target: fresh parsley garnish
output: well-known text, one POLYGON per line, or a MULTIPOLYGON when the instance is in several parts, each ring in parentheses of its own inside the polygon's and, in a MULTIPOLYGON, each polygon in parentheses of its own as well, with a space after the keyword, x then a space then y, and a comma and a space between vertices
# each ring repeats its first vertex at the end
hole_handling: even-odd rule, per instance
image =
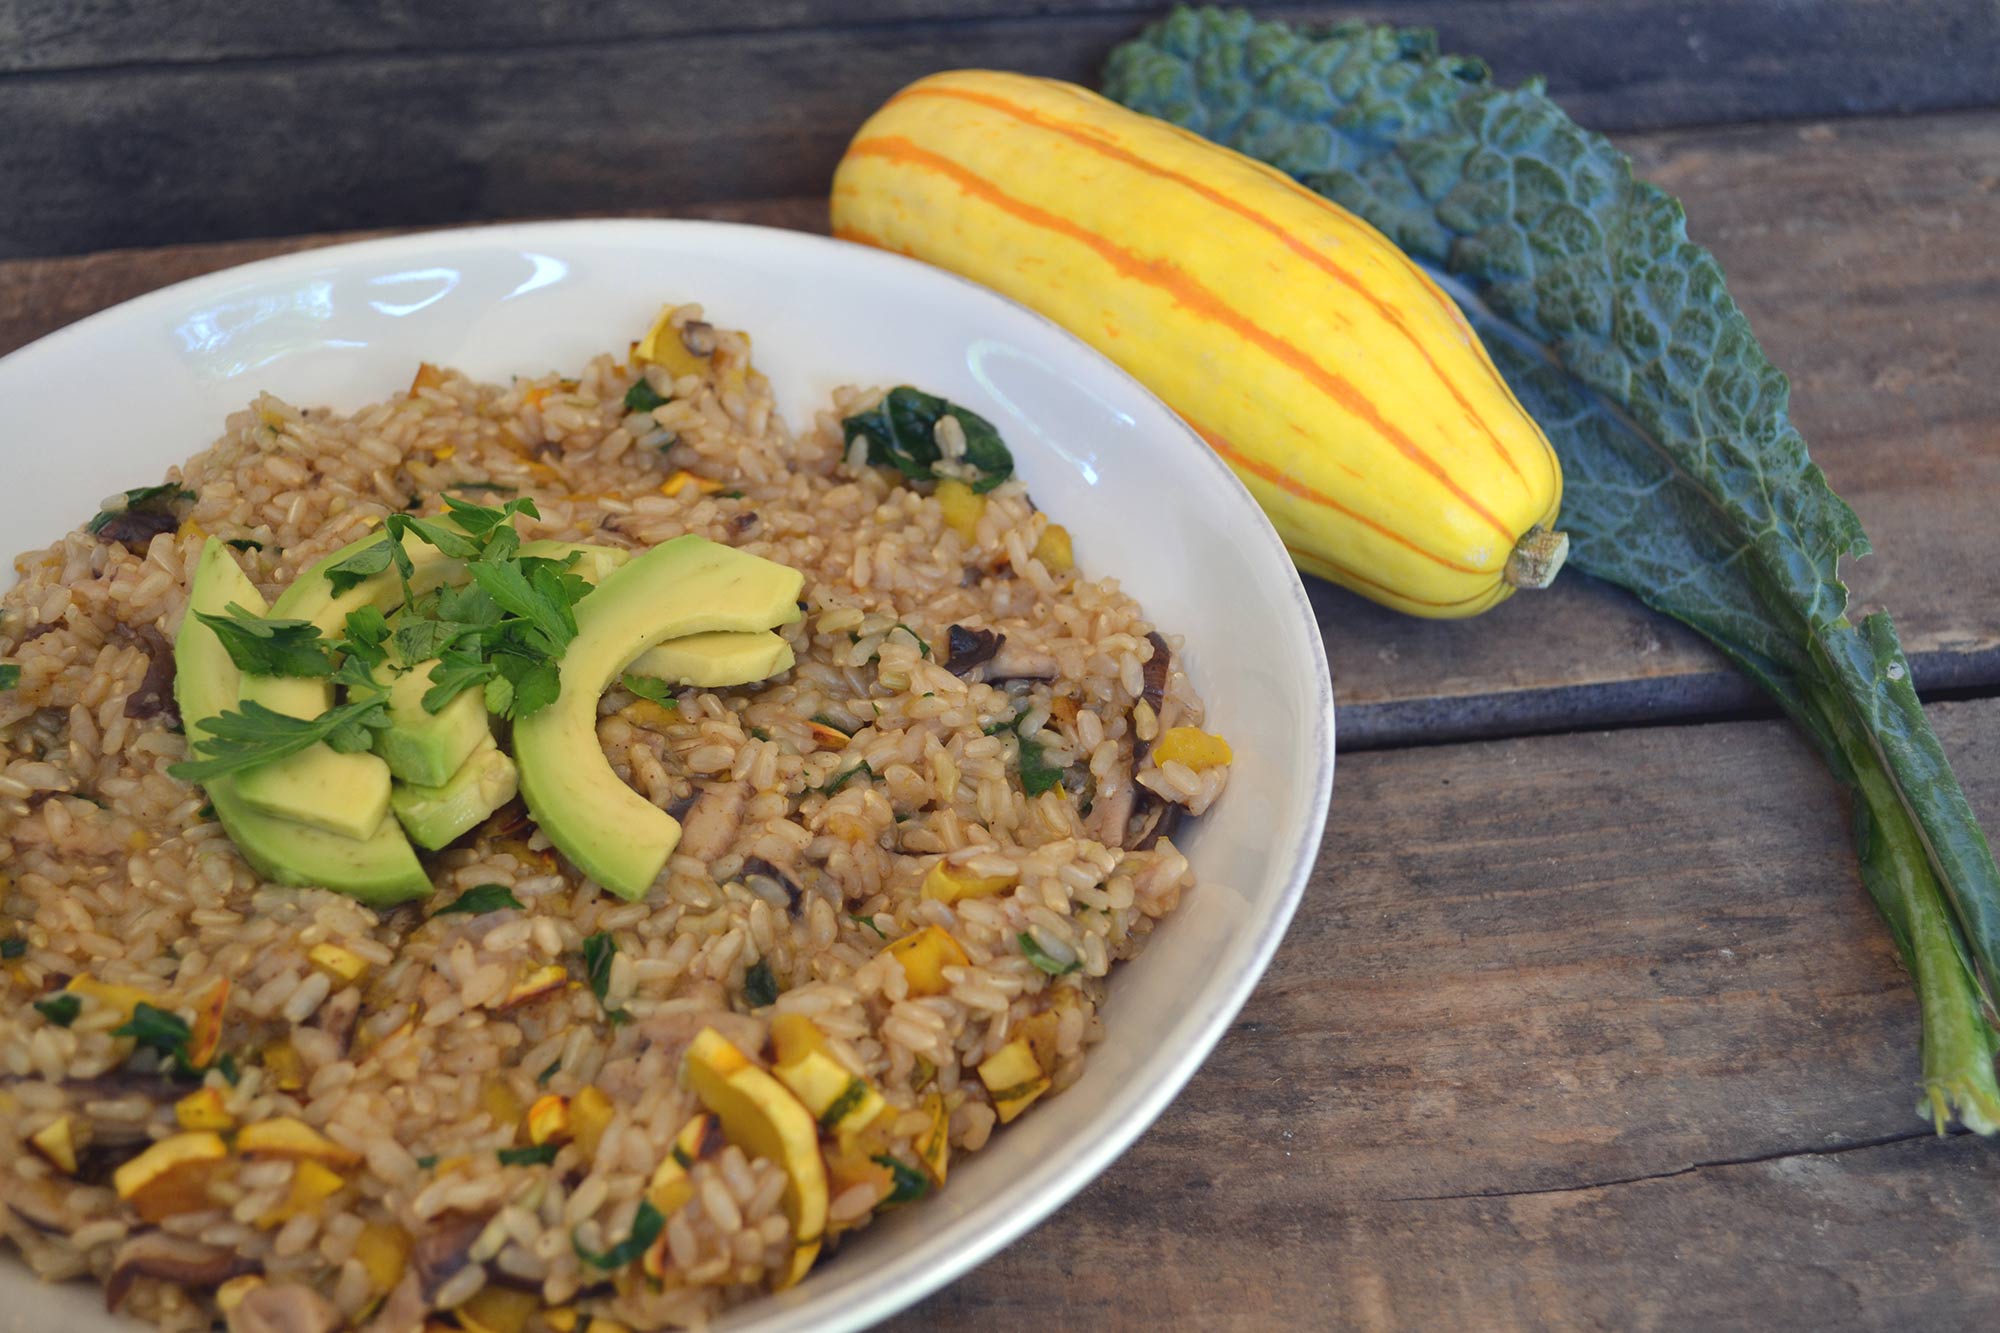
POLYGON ((17 664, 7 663, 0 663, 0 690, 11 690, 17 688, 20 681, 22 668, 17 664))
POLYGON ((879 926, 872 915, 857 913, 848 913, 849 918, 873 931, 878 937, 886 940, 888 938, 886 934, 879 926))
POLYGON ((79 997, 73 994, 64 993, 34 1002, 34 1007, 50 1022, 65 1029, 71 1025, 80 1012, 81 1004, 79 997))
POLYGON ((195 617, 213 631, 232 661, 245 675, 317 678, 332 675, 336 666, 321 639, 320 629, 309 621, 296 619, 270 619, 258 616, 235 602, 227 604, 224 616, 195 611, 195 617))
POLYGON ((1012 732, 1016 735, 1019 758, 1018 762, 1019 774, 1024 792, 1030 797, 1037 796, 1062 784, 1065 769, 1044 762, 1045 747, 1020 733, 1020 725, 1027 715, 1025 710, 1012 720, 987 724, 983 729, 985 735, 994 736, 1012 732))
POLYGON ((440 1159, 438 1154, 427 1154, 416 1158, 416 1164, 422 1169, 428 1170, 434 1168, 440 1159))
POLYGON ((655 390, 645 377, 641 376, 628 389, 622 402, 628 411, 648 413, 670 401, 655 390))
POLYGON ((642 1200, 635 1213, 626 1239, 602 1252, 589 1250, 572 1232, 572 1247, 580 1259, 600 1269, 614 1269, 623 1267, 640 1258, 665 1227, 665 1218, 649 1200, 642 1200))
POLYGON ((194 743, 201 756, 169 766, 169 774, 184 781, 199 782, 275 761, 307 749, 323 741, 339 752, 357 752, 371 748, 373 731, 388 726, 386 701, 377 695, 338 706, 310 720, 284 715, 252 700, 241 700, 239 708, 202 721, 198 728, 210 736, 194 743))
POLYGON ((433 917, 451 914, 468 914, 479 915, 504 909, 522 909, 523 905, 514 895, 508 886, 497 883, 483 883, 468 890, 450 903, 431 913, 433 917))
POLYGON ((530 1165, 546 1165, 553 1162, 559 1151, 560 1145, 555 1143, 546 1143, 541 1145, 499 1149, 496 1155, 501 1164, 513 1166, 530 1165))
POLYGON ((0 960, 14 960, 24 956, 28 946, 26 939, 18 936, 11 936, 5 939, 0 939, 0 960))
POLYGON ((1059 977, 1081 969, 1081 961, 1073 961, 1067 964, 1059 962, 1038 944, 1030 933, 1022 932, 1016 937, 1023 953, 1037 969, 1052 977, 1059 977))
POLYGON ((225 544, 239 551, 264 550, 264 544, 260 541, 248 538, 226 539, 225 544))
POLYGON ((898 1205, 918 1201, 927 1195, 930 1185, 929 1178, 921 1171, 888 1154, 877 1154, 870 1160, 889 1169, 892 1179, 892 1190, 878 1206, 898 1205))
POLYGON ((165 1061, 184 1071, 191 1071, 187 1050, 191 1032, 188 1023, 172 1012, 142 1002, 137 1004, 129 1021, 112 1031, 112 1036, 132 1038, 139 1049, 152 1049, 165 1061))
POLYGON ((546 1086, 561 1068, 561 1061, 559 1059, 552 1062, 537 1075, 536 1082, 538 1086, 546 1086))
POLYGON ((976 492, 987 492, 1013 476, 1014 460, 995 427, 984 418, 949 401, 905 385, 892 389, 875 408, 842 420, 844 439, 865 438, 869 463, 894 467, 910 480, 935 480, 942 452, 934 437, 937 425, 945 416, 955 416, 967 442, 962 461, 983 475, 971 485, 976 492))
POLYGON ((628 692, 640 698, 646 699, 670 708, 677 708, 678 703, 672 694, 672 687, 665 680, 628 673, 622 675, 620 684, 628 692))
POLYGON ((744 984, 744 996, 753 1008, 763 1008, 775 1002, 780 992, 777 981, 767 962, 761 959, 746 969, 744 984))
POLYGON ((926 659, 931 658, 932 654, 931 646, 908 625, 898 621, 891 629, 900 629, 909 634, 919 647, 921 656, 926 659))

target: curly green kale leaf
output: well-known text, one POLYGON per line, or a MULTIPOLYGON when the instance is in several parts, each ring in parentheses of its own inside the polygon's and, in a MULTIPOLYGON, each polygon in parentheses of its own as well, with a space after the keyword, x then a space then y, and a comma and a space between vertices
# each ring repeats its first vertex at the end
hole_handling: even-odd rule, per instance
POLYGON ((1571 563, 1698 629, 1777 699, 1855 794, 1855 833, 1864 879, 1917 979, 1924 1015, 1925 1109, 1941 1130, 1949 1113, 1985 1133, 2000 1127, 1991 990, 2000 973, 2000 871, 1919 704, 1893 626, 1885 614, 1850 625, 1837 562, 1870 549, 1854 512, 1829 488, 1789 418, 1789 382, 1765 357, 1712 256, 1688 239, 1680 203, 1633 175, 1631 162, 1605 139, 1574 125, 1534 81, 1514 90, 1494 86, 1482 62, 1440 54, 1430 32, 1351 23, 1314 31, 1255 21, 1241 11, 1178 9, 1111 56, 1105 92, 1133 109, 1158 116, 1277 167, 1368 221, 1432 270, 1467 312, 1517 396, 1549 435, 1563 462, 1571 563))

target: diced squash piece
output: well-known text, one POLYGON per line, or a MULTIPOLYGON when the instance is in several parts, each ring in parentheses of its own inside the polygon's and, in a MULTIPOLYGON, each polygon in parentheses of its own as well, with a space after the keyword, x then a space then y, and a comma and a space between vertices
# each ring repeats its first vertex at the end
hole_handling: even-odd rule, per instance
POLYGON ((704 1111, 691 1118, 676 1135, 668 1155, 656 1169, 649 1183, 648 1196, 662 1213, 669 1214, 693 1197, 693 1187, 688 1172, 695 1163, 719 1152, 727 1140, 716 1117, 704 1111))
MULTIPOLYGON (((848 1143, 829 1147, 825 1153, 830 1195, 835 1198, 858 1185, 867 1184, 872 1192, 872 1203, 878 1204, 892 1192, 894 1185, 893 1173, 874 1158, 881 1150, 881 1146, 848 1143)), ((835 1225, 830 1228, 837 1231, 857 1226, 870 1215, 864 1212, 854 1221, 843 1226, 835 1225)))
POLYGON ((615 1320, 600 1316, 593 1316, 585 1329, 585 1333, 633 1333, 627 1326, 615 1320))
POLYGON ((421 362, 413 377, 408 392, 409 397, 416 397, 421 390, 440 388, 445 382, 444 373, 436 366, 428 362, 421 362))
POLYGON ((628 719, 644 727, 662 731, 681 720, 678 711, 653 700, 637 697, 621 711, 628 719))
POLYGON ((1053 573, 1068 573, 1074 569, 1074 561, 1071 538, 1067 529, 1060 525, 1051 524, 1043 531, 1031 553, 1053 573))
POLYGON ((569 1134, 570 1120, 567 1098, 556 1094, 547 1094, 537 1099, 529 1108, 526 1118, 526 1126, 530 1143, 537 1146, 567 1138, 569 1134))
POLYGON ((978 1072, 993 1101, 1002 1123, 1009 1122, 1023 1112, 1051 1086, 1051 1082, 1038 1062, 1028 1041, 1018 1037, 979 1065, 978 1072))
POLYGON ((1175 761, 1198 773, 1214 767, 1230 764, 1233 760, 1231 749, 1223 737, 1192 727, 1173 727, 1164 732, 1153 746, 1152 757, 1157 765, 1175 761))
POLYGON ((203 1087, 184 1096, 175 1103, 175 1114, 177 1122, 183 1130, 225 1132, 234 1127, 234 1118, 226 1107, 221 1090, 211 1087, 203 1087))
POLYGON ((276 1157, 297 1160, 310 1160, 337 1167, 351 1167, 359 1165, 362 1159, 358 1153, 328 1138, 317 1130, 293 1117, 279 1116, 248 1125, 238 1134, 236 1144, 238 1151, 247 1155, 276 1157))
POLYGON ((304 1070, 303 1061, 288 1039, 281 1039, 265 1047, 261 1055, 261 1063, 273 1086, 282 1091, 296 1091, 304 1088, 304 1070))
POLYGON ((364 1226, 354 1242, 353 1254, 367 1275, 371 1290, 377 1293, 387 1293, 397 1285, 404 1273, 412 1247, 411 1238, 401 1227, 392 1223, 370 1221, 364 1226))
POLYGON ((933 996, 945 993, 949 987, 942 974, 946 966, 969 966, 969 960, 960 944, 942 927, 931 925, 891 943, 887 948, 902 966, 908 981, 909 992, 916 996, 933 996))
POLYGON ((715 494, 728 488, 725 482, 697 475, 683 468, 669 475, 658 488, 663 496, 672 497, 678 495, 691 485, 702 495, 715 494))
POLYGON ((599 1143, 614 1118, 615 1109, 608 1096, 594 1086, 585 1086, 572 1100, 569 1109, 572 1140, 587 1160, 594 1160, 599 1143))
POLYGON ((832 750, 840 750, 845 748, 851 740, 850 734, 820 722, 814 721, 807 724, 808 730, 820 747, 832 750))
POLYGON ((536 1294, 490 1283, 454 1309, 457 1319, 468 1333, 523 1333, 532 1317, 541 1307, 541 1301, 536 1294))
POLYGON ((949 1112, 942 1095, 934 1091, 924 1098, 923 1108, 930 1117, 930 1124, 916 1144, 917 1151, 920 1161, 937 1186, 945 1185, 949 1160, 949 1112))
POLYGON ((989 876, 975 876, 956 870, 941 859, 925 876, 920 894, 923 898, 950 904, 966 898, 991 896, 1005 891, 1018 883, 1017 877, 1011 875, 989 876))
POLYGON ((939 482, 936 493, 945 523, 969 545, 976 541, 977 528, 987 506, 987 497, 974 491, 970 485, 957 479, 947 479, 939 482))
POLYGON ((345 947, 328 942, 324 942, 312 947, 308 953, 309 961, 323 970, 336 980, 348 983, 355 982, 366 972, 368 965, 364 959, 345 947))
POLYGON ((265 1284, 265 1278, 256 1274, 244 1274, 224 1282, 215 1292, 215 1301, 219 1312, 227 1319, 249 1294, 265 1284))
POLYGON ((710 365, 710 356, 697 354, 688 349, 680 330, 671 324, 672 306, 664 309, 634 350, 636 361, 660 365, 676 379, 688 374, 706 375, 710 365))
POLYGON ((717 1116, 731 1142, 776 1164, 788 1177, 783 1203, 793 1229, 794 1247, 791 1264, 774 1284, 781 1289, 797 1282, 811 1267, 824 1239, 828 1199, 826 1174, 814 1118, 791 1092, 713 1029, 703 1029, 690 1045, 684 1062, 685 1078, 702 1102, 717 1116))
POLYGON ((578 1316, 574 1307, 557 1307, 544 1311, 543 1320, 554 1333, 574 1333, 578 1322, 578 1316))
POLYGON ((144 1221, 156 1224, 168 1216, 209 1208, 208 1184, 229 1155, 221 1136, 211 1132, 185 1132, 160 1140, 114 1170, 113 1181, 117 1197, 133 1206, 144 1221))
POLYGON ((77 1169, 77 1150, 73 1118, 65 1112, 29 1137, 30 1143, 39 1154, 65 1174, 74 1175, 77 1169))
POLYGON ((227 977, 218 977, 196 1004, 188 1047, 188 1062, 193 1069, 205 1069, 213 1063, 220 1049, 225 1012, 231 984, 227 977))
POLYGON ((275 1227, 297 1216, 317 1214, 325 1202, 339 1192, 347 1183, 342 1176, 316 1161, 307 1159, 297 1162, 286 1199, 260 1220, 265 1227, 275 1227))
POLYGON ((1055 1068, 1057 1035, 1061 1020, 1060 1015, 1053 1010, 1046 1010, 1021 1021, 1016 1030, 1017 1037, 1027 1042, 1039 1068, 1045 1072, 1055 1068))
POLYGON ((130 986, 103 983, 87 976, 76 976, 66 985, 66 990, 119 1011, 126 1022, 131 1020, 138 1004, 146 1003, 162 1009, 171 1009, 172 1005, 156 993, 130 986))
POLYGON ((496 1075, 490 1075, 482 1081, 480 1089, 480 1104, 495 1129, 513 1130, 521 1124, 523 1107, 508 1081, 496 1075))
POLYGON ((772 1072, 814 1116, 822 1133, 851 1132, 873 1121, 887 1103, 868 1081, 852 1073, 824 1050, 809 1050, 800 1054, 796 1060, 774 1064, 772 1072))
POLYGON ((511 1008, 549 994, 562 985, 567 978, 567 969, 560 965, 551 964, 536 967, 514 985, 499 1005, 501 1009, 511 1008))

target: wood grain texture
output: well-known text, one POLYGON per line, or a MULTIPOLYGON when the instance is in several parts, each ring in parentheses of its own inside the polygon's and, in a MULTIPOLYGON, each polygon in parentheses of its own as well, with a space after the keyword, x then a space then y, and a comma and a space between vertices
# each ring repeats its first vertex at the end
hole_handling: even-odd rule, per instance
MULTIPOLYGON (((1860 886, 1835 785, 1800 742, 1779 723, 1732 723, 1429 748, 1344 758, 1321 865, 1278 957, 1232 1031, 1170 1110, 1107 1175, 1047 1224, 904 1319, 899 1328, 1696 1327, 1958 1326, 2000 1295, 2000 1161, 1986 1142, 1934 1140, 1914 1115, 1918 1030, 1911 988, 1860 886)), ((2000 700, 1933 709, 1976 811, 2000 818, 2000 700)))
MULTIPOLYGON (((1091 0, 1054 5, 982 0, 962 20, 945 0, 791 1, 771 8, 600 0, 574 13, 543 0, 488 5, 149 3, 0 0, 0 111, 1 257, 390 225, 413 225, 819 191, 853 128, 898 86, 937 69, 979 64, 1094 82, 1105 53, 1159 9, 1091 0)), ((1733 0, 1434 1, 1367 6, 1360 13, 1438 26, 1452 47, 1481 53, 1509 81, 1541 72, 1580 120, 1610 129, 1990 104, 2000 16, 1987 0, 1947 0, 1923 6, 1856 0, 1749 6, 1733 0)), ((1282 9, 1300 19, 1354 15, 1350 6, 1282 9)))
MULTIPOLYGON (((2000 113, 1626 136, 1645 173, 1685 198, 1697 237, 1716 249, 1773 360, 1793 373, 1795 412, 1817 459, 1867 524, 1878 553, 1847 568, 1859 605, 1892 609, 1924 689, 1980 689, 2000 682, 2000 501, 2000 377, 1991 304, 2000 289, 2000 258, 1987 239, 1999 231, 2000 113)), ((1609 588, 1566 575, 1552 592, 1522 596, 1471 622, 1415 622, 1324 584, 1311 582, 1339 693, 1345 747, 1737 712, 1762 707, 1760 696, 1696 636, 1609 588)), ((0 352, 96 310, 187 276, 342 237, 318 236, 0 263, 0 352)), ((822 230, 823 201, 808 197, 730 205, 693 205, 663 212, 822 230)))

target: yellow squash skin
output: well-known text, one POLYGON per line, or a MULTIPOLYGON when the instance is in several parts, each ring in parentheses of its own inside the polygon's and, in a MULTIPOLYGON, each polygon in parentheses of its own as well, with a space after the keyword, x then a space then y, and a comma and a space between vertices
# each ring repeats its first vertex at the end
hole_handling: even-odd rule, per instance
POLYGON ((1559 463, 1541 431, 1523 411, 1454 303, 1389 241, 1361 220, 1260 163, 1067 83, 998 72, 955 70, 904 88, 862 126, 836 172, 832 195, 833 233, 958 271, 1051 317, 1103 352, 1167 401, 1226 459, 1266 510, 1300 566, 1404 612, 1438 618, 1475 615, 1509 596, 1508 559, 1529 529, 1552 527, 1562 498, 1559 463))

